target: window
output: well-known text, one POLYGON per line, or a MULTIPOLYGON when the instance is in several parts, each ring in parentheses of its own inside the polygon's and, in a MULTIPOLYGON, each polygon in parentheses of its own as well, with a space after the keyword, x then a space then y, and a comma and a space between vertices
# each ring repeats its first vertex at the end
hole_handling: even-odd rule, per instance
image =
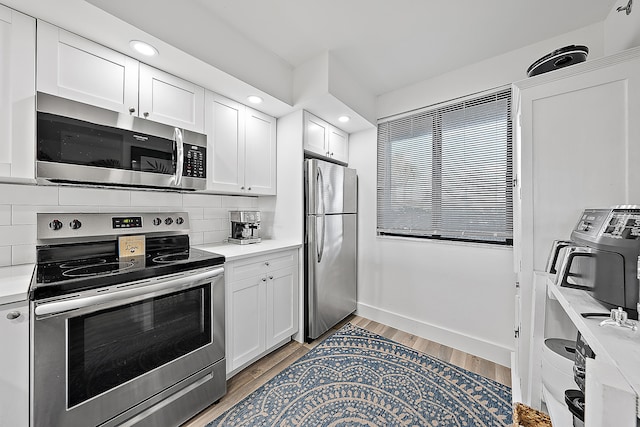
POLYGON ((388 119, 378 123, 377 200, 377 231, 379 235, 389 235, 508 244, 512 244, 513 239, 511 90, 507 89, 388 119))

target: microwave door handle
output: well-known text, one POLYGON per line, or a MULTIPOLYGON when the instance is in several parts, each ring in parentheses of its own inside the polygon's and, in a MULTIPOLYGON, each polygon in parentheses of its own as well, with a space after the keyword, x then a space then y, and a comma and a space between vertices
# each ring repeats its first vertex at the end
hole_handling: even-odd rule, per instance
POLYGON ((182 179, 184 164, 184 152, 183 135, 181 129, 175 127, 174 132, 174 142, 176 146, 176 164, 175 181, 175 186, 180 186, 182 179))
POLYGON ((560 287, 567 287, 575 289, 588 290, 592 289, 589 287, 569 283, 568 280, 570 271, 573 261, 577 257, 595 257, 597 250, 587 247, 581 247, 571 246, 567 251, 557 275, 555 284, 560 287))
POLYGON ((561 249, 568 246, 573 245, 573 242, 566 240, 554 240, 551 251, 548 258, 547 265, 545 269, 546 273, 555 274, 557 273, 556 266, 558 259, 559 254, 561 249))

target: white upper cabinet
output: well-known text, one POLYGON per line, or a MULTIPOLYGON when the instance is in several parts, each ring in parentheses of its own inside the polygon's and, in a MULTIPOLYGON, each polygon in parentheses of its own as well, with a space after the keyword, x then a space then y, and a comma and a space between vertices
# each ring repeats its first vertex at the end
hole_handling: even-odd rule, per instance
POLYGON ((245 181, 245 186, 249 194, 268 195, 276 195, 276 122, 275 118, 246 107, 245 116, 245 163, 244 167, 245 181))
POLYGON ((209 190, 224 192, 240 192, 244 184, 244 106, 207 90, 205 103, 206 129, 208 142, 207 153, 208 157, 207 161, 208 169, 207 173, 209 190))
POLYGON ((138 103, 138 61, 100 45, 42 21, 38 21, 37 39, 38 47, 37 54, 38 64, 37 85, 38 91, 55 95, 122 113, 137 113, 138 103))
POLYGON ((38 21, 37 38, 37 90, 121 113, 129 114, 166 124, 202 133, 204 132, 204 89, 187 81, 140 63, 134 59, 42 21, 38 21))
POLYGON ((34 19, 0 5, 0 176, 5 177, 34 179, 35 142, 35 70, 36 28, 34 19))
POLYGON ((304 116, 304 150, 313 155, 346 164, 348 163, 348 134, 323 120, 305 111, 304 116))
POLYGON ((204 88, 144 64, 140 64, 139 79, 139 116, 174 126, 199 132, 204 132, 204 88))
POLYGON ((216 192, 249 195, 276 195, 276 122, 275 118, 256 111, 243 105, 211 92, 207 91, 205 104, 206 128, 208 139, 208 190, 216 192))

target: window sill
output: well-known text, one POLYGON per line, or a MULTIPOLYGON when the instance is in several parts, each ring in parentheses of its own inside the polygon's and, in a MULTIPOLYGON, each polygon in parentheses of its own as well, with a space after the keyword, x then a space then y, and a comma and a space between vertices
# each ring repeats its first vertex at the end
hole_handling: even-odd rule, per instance
POLYGON ((475 247, 485 249, 491 249, 507 251, 513 251, 513 245, 493 244, 489 243, 460 241, 452 240, 420 238, 416 237, 404 236, 376 235, 376 239, 387 240, 396 240, 407 241, 408 243, 412 243, 442 245, 442 244, 456 246, 475 247))

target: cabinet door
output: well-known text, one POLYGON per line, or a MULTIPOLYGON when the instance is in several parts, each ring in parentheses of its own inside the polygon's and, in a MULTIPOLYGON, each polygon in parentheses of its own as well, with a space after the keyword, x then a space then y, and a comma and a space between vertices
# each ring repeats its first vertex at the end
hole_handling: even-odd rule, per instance
POLYGON ((138 61, 42 21, 38 21, 37 36, 37 90, 118 112, 129 114, 131 109, 135 112, 138 106, 138 61))
POLYGON ((329 133, 329 142, 328 146, 329 156, 334 160, 347 164, 349 155, 348 148, 348 134, 339 129, 331 126, 329 133))
POLYGON ((226 341, 229 348, 229 371, 233 370, 250 361, 265 351, 265 330, 264 317, 266 284, 267 276, 258 276, 230 284, 229 313, 229 327, 230 335, 226 341))
POLYGON ((296 266, 270 272, 267 276, 266 297, 266 347, 269 348, 290 337, 298 331, 298 271, 296 266))
POLYGON ((35 142, 35 19, 0 5, 0 75, 0 176, 6 177, 29 178, 34 178, 35 142))
POLYGON ((204 132, 204 88, 157 69, 140 63, 139 98, 140 116, 158 122, 202 133, 204 132))
POLYGON ((304 150, 322 156, 327 156, 328 151, 329 129, 329 124, 307 112, 304 113, 304 150))
POLYGON ((240 104, 208 91, 207 90, 205 107, 207 124, 206 129, 208 141, 208 169, 207 173, 208 179, 208 190, 231 193, 238 193, 244 191, 244 157, 245 153, 244 142, 244 106, 240 104))
POLYGON ((10 304, 0 306, 0 336, 3 342, 3 350, 0 354, 0 411, 1 425, 23 427, 29 426, 29 316, 28 305, 24 303, 10 304))
POLYGON ((245 187, 250 195, 276 195, 276 120, 272 117, 246 107, 245 120, 245 187))

